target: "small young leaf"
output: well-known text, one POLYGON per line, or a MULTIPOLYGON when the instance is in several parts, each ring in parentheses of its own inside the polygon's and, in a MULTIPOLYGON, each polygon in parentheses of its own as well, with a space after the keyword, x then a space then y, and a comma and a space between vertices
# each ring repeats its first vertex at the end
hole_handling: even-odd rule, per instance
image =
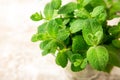
POLYGON ((71 70, 75 72, 81 71, 82 70, 80 66, 83 60, 83 57, 79 54, 72 54, 71 57, 71 64, 72 62, 71 66, 71 70))
POLYGON ((79 72, 79 71, 83 70, 83 68, 82 70, 80 66, 74 66, 74 64, 71 64, 71 70, 75 72, 79 72))
POLYGON ((72 54, 71 57, 72 62, 71 60, 72 64, 73 63, 77 61, 81 62, 80 63, 80 65, 83 59, 83 57, 79 54, 72 54))
POLYGON ((102 26, 95 20, 97 19, 90 19, 86 20, 86 26, 84 26, 82 31, 84 39, 88 45, 98 45, 100 42, 103 36, 103 31, 102 26))
POLYGON ((97 17, 99 21, 104 22, 105 21, 107 17, 107 14, 104 10, 104 12, 98 15, 97 17))
POLYGON ((86 66, 87 64, 87 59, 85 59, 79 54, 74 54, 72 55, 71 56, 71 62, 72 60, 71 64, 72 62, 71 66, 71 70, 75 72, 83 70, 86 66))
POLYGON ((83 69, 85 69, 87 65, 87 58, 85 58, 81 64, 80 67, 83 69))
POLYGON ((36 42, 39 41, 38 36, 38 34, 34 34, 31 39, 32 42, 36 42))
POLYGON ((56 64, 57 64, 64 68, 65 67, 66 67, 68 62, 67 55, 66 56, 65 52, 59 52, 57 55, 56 60, 56 64))
POLYGON ((39 21, 43 19, 42 14, 37 12, 33 14, 32 14, 30 18, 34 21, 39 21))
POLYGON ((94 8, 91 14, 92 17, 95 17, 101 14, 104 10, 104 6, 98 6, 94 8))
POLYGON ((44 14, 47 20, 48 18, 48 20, 52 19, 54 12, 54 8, 53 8, 51 3, 50 3, 46 4, 46 5, 44 9, 44 14))
POLYGON ((96 69, 102 71, 100 70, 104 70, 108 62, 109 58, 108 52, 106 48, 102 46, 96 46, 94 47, 90 47, 88 51, 87 52, 87 58, 91 66, 96 69))
POLYGON ((85 21, 81 19, 78 19, 74 21, 70 24, 70 29, 71 33, 75 33, 81 30, 82 30, 82 29, 85 25, 84 21, 85 23, 85 21))
POLYGON ((59 8, 61 5, 61 0, 52 0, 51 4, 54 9, 59 9, 59 8))
POLYGON ((71 2, 63 6, 59 9, 58 14, 67 14, 72 12, 77 8, 77 4, 73 2, 71 2))

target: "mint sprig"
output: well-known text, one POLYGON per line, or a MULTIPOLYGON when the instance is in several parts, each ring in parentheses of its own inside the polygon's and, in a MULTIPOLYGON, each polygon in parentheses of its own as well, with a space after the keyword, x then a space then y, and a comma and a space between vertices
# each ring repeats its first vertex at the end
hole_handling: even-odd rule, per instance
POLYGON ((47 3, 43 11, 43 14, 37 12, 32 15, 30 17, 33 21, 37 21, 44 20, 42 24, 39 26, 37 31, 32 37, 32 42, 35 42, 40 41, 40 49, 42 50, 42 54, 43 56, 49 54, 55 55, 56 59, 55 60, 58 65, 64 68, 68 65, 68 60, 71 64, 71 70, 75 72, 80 71, 85 69, 88 64, 89 64, 95 69, 101 71, 110 72, 110 71, 114 65, 115 66, 120 67, 120 22, 118 25, 112 26, 108 26, 107 24, 107 20, 112 19, 118 17, 120 17, 118 14, 120 11, 120 0, 76 0, 76 2, 70 2, 64 5, 62 5, 62 0, 51 0, 51 2, 47 3))

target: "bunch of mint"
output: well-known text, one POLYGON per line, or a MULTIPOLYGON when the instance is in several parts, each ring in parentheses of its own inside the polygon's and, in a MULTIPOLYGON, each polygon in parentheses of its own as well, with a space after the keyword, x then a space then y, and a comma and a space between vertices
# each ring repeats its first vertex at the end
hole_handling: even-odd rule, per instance
POLYGON ((38 21, 42 20, 42 24, 38 26, 37 32, 32 36, 32 41, 35 42, 40 41, 40 48, 42 51, 42 55, 52 54, 55 55, 56 59, 56 64, 60 65, 63 68, 67 66, 68 62, 70 62, 71 66, 71 70, 75 72, 85 69, 88 64, 93 68, 100 71, 110 72, 113 67, 115 66, 120 67, 120 22, 118 25, 112 26, 108 26, 107 24, 107 20, 114 19, 112 18, 120 17, 119 13, 120 9, 120 0, 76 0, 76 2, 70 2, 62 6, 61 5, 62 1, 60 0, 51 0, 51 2, 47 3, 45 6, 43 13, 39 12, 37 12, 30 16, 33 21, 38 21))

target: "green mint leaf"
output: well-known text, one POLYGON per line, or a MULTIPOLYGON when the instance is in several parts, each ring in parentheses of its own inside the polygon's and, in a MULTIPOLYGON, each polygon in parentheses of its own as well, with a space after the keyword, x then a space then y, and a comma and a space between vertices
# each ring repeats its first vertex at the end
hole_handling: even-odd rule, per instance
POLYGON ((64 68, 65 67, 66 67, 68 62, 67 55, 66 56, 65 52, 59 52, 56 57, 56 64, 57 64, 64 68))
POLYGON ((34 21, 39 21, 43 19, 42 14, 37 12, 33 14, 32 14, 30 18, 34 21))
POLYGON ((57 34, 59 30, 59 26, 56 22, 55 20, 50 20, 47 26, 47 30, 49 35, 53 38, 56 38, 57 36, 57 34))
POLYGON ((112 70, 114 66, 113 65, 108 63, 104 71, 105 72, 110 73, 112 70))
POLYGON ((40 48, 45 51, 42 52, 42 55, 45 55, 49 53, 55 53, 57 48, 57 45, 55 40, 51 40, 50 39, 46 40, 40 43, 40 48))
POLYGON ((94 7, 102 5, 102 6, 106 7, 106 4, 104 0, 92 0, 90 4, 94 7))
POLYGON ((89 4, 92 0, 77 0, 78 6, 81 6, 78 8, 84 7, 89 4))
POLYGON ((56 43, 56 41, 55 40, 51 40, 48 44, 44 46, 44 50, 46 50, 54 48, 56 49, 57 48, 56 43))
POLYGON ((104 6, 98 6, 94 8, 91 14, 92 17, 95 17, 101 14, 104 10, 104 6))
POLYGON ((85 23, 85 21, 81 19, 78 19, 74 21, 70 24, 70 29, 71 33, 75 33, 81 30, 82 30, 82 29, 85 25, 84 21, 85 23))
POLYGON ((98 45, 101 41, 101 40, 103 37, 103 30, 101 24, 98 23, 96 19, 89 19, 87 20, 86 21, 86 26, 84 26, 82 31, 84 39, 88 45, 98 45))
POLYGON ((67 14, 72 12, 77 8, 77 4, 73 2, 71 2, 63 6, 59 9, 58 14, 67 14))
POLYGON ((38 36, 38 34, 33 34, 33 35, 31 39, 32 42, 35 42, 39 41, 38 36))
POLYGON ((42 56, 45 56, 50 53, 49 50, 43 50, 42 52, 42 56))
POLYGON ((46 4, 46 5, 44 9, 44 14, 47 20, 48 20, 52 19, 54 12, 54 8, 53 8, 51 3, 50 3, 46 4))
POLYGON ((56 22, 59 26, 63 26, 63 19, 59 18, 56 18, 55 20, 56 22))
POLYGON ((68 24, 70 20, 69 17, 68 19, 64 19, 63 24, 64 25, 68 24))
POLYGON ((59 9, 61 5, 61 0, 52 0, 51 3, 52 7, 55 9, 59 9))
POLYGON ((37 33, 46 33, 47 28, 47 24, 49 23, 46 22, 44 23, 39 26, 38 25, 37 33))
POLYGON ((114 2, 112 5, 109 10, 110 10, 110 14, 108 15, 113 16, 111 15, 115 14, 120 11, 120 1, 116 1, 118 2, 114 2))
POLYGON ((78 72, 82 70, 84 70, 80 68, 82 67, 78 66, 74 66, 74 64, 71 64, 71 70, 74 72, 78 72))
POLYGON ((49 39, 47 40, 45 40, 40 43, 40 49, 45 49, 45 46, 52 40, 49 39))
POLYGON ((83 3, 84 0, 77 0, 77 3, 83 3))
POLYGON ((119 48, 120 48, 120 40, 118 39, 114 39, 116 40, 112 40, 112 43, 114 47, 119 48))
POLYGON ((87 58, 91 66, 96 69, 102 71, 100 70, 104 70, 109 60, 109 57, 108 52, 106 48, 102 46, 96 46, 94 47, 90 47, 88 51, 87 52, 87 58))
POLYGON ((82 5, 83 7, 90 3, 92 0, 83 0, 82 5))
POLYGON ((57 39, 63 41, 67 39, 69 37, 70 33, 67 29, 63 29, 59 30, 59 31, 57 35, 57 39))
POLYGON ((84 60, 83 56, 82 56, 79 54, 72 54, 71 57, 71 64, 72 62, 71 66, 71 70, 75 72, 77 72, 82 70, 86 67, 87 63, 87 59, 85 58, 84 60))
POLYGON ((74 11, 74 15, 75 17, 84 18, 89 18, 90 17, 90 13, 86 10, 84 8, 80 8, 82 9, 76 10, 74 11))
POLYGON ((77 62, 79 62, 81 65, 81 63, 83 59, 83 57, 79 54, 72 54, 71 57, 71 61, 72 63, 77 62))
POLYGON ((82 36, 75 36, 74 38, 73 36, 72 43, 72 51, 75 52, 79 52, 84 50, 88 48, 88 47, 82 36))
POLYGON ((109 34, 115 35, 113 34, 118 34, 120 31, 120 25, 116 26, 114 26, 108 29, 110 30, 108 30, 109 34))
POLYGON ((105 10, 104 12, 100 14, 96 17, 100 22, 104 22, 106 20, 107 16, 107 14, 105 10))
POLYGON ((81 66, 80 64, 81 69, 85 69, 88 63, 87 60, 87 58, 85 58, 81 64, 81 66))
POLYGON ((109 55, 109 63, 118 67, 120 67, 120 56, 119 58, 120 55, 118 49, 114 48, 115 47, 108 45, 110 46, 104 46, 108 49, 109 55))

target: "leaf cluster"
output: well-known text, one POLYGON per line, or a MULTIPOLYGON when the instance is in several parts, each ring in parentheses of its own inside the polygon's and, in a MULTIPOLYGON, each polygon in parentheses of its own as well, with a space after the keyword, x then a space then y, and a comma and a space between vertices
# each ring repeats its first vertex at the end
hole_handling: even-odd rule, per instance
POLYGON ((112 26, 108 26, 107 24, 107 20, 118 17, 120 17, 118 14, 120 10, 120 0, 115 0, 117 1, 111 0, 76 0, 76 2, 70 2, 64 5, 61 5, 63 1, 59 0, 50 0, 52 1, 46 4, 42 15, 41 11, 40 13, 37 12, 32 15, 31 18, 34 21, 38 21, 43 20, 42 24, 38 26, 37 32, 32 36, 32 42, 35 42, 40 41, 40 48, 42 51, 42 55, 52 54, 55 55, 56 59, 55 58, 56 64, 57 64, 63 68, 67 66, 68 62, 70 62, 71 66, 71 70, 75 72, 85 69, 88 64, 95 69, 101 71, 110 72, 110 71, 114 65, 115 66, 120 67, 120 22, 118 25, 112 26))

